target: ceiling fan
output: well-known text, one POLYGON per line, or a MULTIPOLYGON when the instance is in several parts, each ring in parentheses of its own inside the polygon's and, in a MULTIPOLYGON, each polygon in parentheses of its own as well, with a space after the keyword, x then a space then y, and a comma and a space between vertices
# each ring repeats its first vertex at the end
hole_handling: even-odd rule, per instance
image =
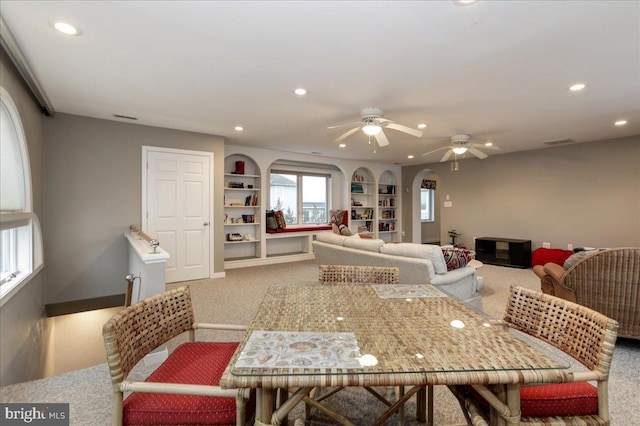
POLYGON ((470 136, 466 134, 461 134, 459 135, 455 135, 450 138, 451 142, 449 146, 441 147, 423 154, 421 156, 426 156, 438 151, 445 149, 447 149, 447 151, 439 162, 445 162, 453 155, 461 155, 468 152, 480 159, 486 158, 488 156, 479 149, 493 150, 500 150, 500 148, 491 144, 486 144, 470 143, 470 136))
POLYGON ((390 129, 402 132, 418 137, 422 137, 422 131, 398 124, 393 121, 386 119, 382 117, 384 113, 380 108, 369 107, 361 109, 361 121, 332 126, 327 129, 332 129, 344 126, 357 124, 357 126, 349 130, 334 140, 339 143, 354 134, 360 129, 369 136, 374 138, 380 147, 389 145, 389 141, 382 129, 390 129))

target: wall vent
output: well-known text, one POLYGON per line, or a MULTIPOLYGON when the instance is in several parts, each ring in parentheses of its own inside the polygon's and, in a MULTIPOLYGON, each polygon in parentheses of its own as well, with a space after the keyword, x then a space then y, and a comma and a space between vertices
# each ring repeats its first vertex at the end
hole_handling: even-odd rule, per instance
POLYGON ((135 121, 139 119, 137 117, 129 116, 118 114, 113 114, 113 117, 122 119, 133 120, 135 121))
POLYGON ((568 144, 576 142, 574 140, 569 138, 564 138, 566 139, 562 139, 547 141, 543 143, 546 145, 552 146, 559 145, 568 144))

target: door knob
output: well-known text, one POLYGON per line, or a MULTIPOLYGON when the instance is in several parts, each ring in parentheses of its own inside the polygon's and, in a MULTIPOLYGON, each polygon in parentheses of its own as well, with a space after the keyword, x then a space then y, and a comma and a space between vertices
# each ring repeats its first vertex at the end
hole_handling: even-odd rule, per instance
POLYGON ((204 221, 203 226, 209 226, 209 222, 205 222, 204 221))

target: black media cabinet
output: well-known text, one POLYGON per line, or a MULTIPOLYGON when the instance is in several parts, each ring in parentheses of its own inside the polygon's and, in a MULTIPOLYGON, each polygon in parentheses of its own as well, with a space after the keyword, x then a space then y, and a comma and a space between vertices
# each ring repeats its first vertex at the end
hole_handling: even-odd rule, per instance
POLYGON ((489 237, 475 238, 475 243, 476 259, 484 263, 503 266, 507 266, 521 268, 529 268, 531 265, 531 240, 525 240, 489 237))

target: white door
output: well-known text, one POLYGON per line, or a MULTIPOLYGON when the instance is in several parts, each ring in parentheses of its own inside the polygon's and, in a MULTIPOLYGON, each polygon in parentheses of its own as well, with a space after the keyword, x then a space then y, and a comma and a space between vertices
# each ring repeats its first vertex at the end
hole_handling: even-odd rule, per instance
POLYGON ((213 154, 166 149, 155 149, 143 147, 143 155, 146 150, 146 212, 143 210, 143 228, 151 237, 159 240, 161 247, 171 255, 166 264, 166 283, 205 278, 209 278, 211 257, 211 218, 211 178, 213 159, 213 154))

